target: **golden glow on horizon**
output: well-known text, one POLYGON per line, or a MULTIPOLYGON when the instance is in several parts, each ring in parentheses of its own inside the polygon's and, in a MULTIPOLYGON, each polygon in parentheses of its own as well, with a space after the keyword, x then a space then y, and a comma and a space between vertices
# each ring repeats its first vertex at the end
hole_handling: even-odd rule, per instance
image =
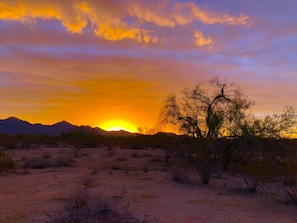
POLYGON ((122 130, 134 133, 137 132, 137 127, 133 125, 133 124, 127 121, 119 119, 111 119, 113 120, 109 120, 102 123, 98 124, 98 127, 104 129, 102 130, 111 131, 117 131, 122 130))
MULTIPOLYGON (((239 85, 244 90, 246 95, 256 102, 255 112, 268 114, 282 109, 283 105, 292 105, 296 107, 296 64, 289 58, 294 58, 294 38, 295 13, 287 11, 288 15, 284 19, 282 11, 257 9, 247 3, 229 4, 219 0, 211 2, 168 0, 155 1, 115 0, 104 1, 88 0, 63 1, 59 0, 46 1, 25 0, 0 0, 0 19, 2 32, 0 36, 0 71, 1 119, 14 116, 32 123, 53 124, 66 119, 70 124, 97 126, 106 130, 124 130, 134 132, 153 132, 158 128, 158 115, 167 94, 174 93, 179 94, 183 88, 208 81, 215 75, 239 85), (278 27, 279 21, 287 26, 278 27), (271 38, 277 41, 264 41, 271 38), (263 24, 268 25, 263 30, 263 24)), ((277 1, 272 1, 272 6, 278 6, 277 1)), ((169 127, 165 131, 178 131, 169 127)), ((281 9, 286 9, 286 4, 281 9)))

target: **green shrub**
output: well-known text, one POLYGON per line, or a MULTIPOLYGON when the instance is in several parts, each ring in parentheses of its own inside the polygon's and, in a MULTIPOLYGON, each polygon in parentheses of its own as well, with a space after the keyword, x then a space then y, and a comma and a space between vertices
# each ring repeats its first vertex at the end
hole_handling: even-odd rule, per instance
POLYGON ((0 151, 0 173, 15 169, 15 164, 13 160, 12 160, 10 155, 6 152, 0 151))

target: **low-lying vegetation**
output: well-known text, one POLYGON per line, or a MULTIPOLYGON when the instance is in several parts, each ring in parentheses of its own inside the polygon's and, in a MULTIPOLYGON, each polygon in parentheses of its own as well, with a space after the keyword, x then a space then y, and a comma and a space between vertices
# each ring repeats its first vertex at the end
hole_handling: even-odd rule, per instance
POLYGON ((9 171, 10 170, 14 170, 15 168, 15 164, 13 160, 12 159, 11 155, 9 153, 4 151, 0 151, 0 173, 9 171))
POLYGON ((121 204, 123 198, 112 198, 108 199, 97 196, 92 195, 88 190, 84 189, 80 189, 72 192, 68 195, 63 206, 52 215, 47 223, 102 223, 113 223, 117 222, 128 223, 138 223, 142 222, 131 214, 130 214, 125 206, 121 204))

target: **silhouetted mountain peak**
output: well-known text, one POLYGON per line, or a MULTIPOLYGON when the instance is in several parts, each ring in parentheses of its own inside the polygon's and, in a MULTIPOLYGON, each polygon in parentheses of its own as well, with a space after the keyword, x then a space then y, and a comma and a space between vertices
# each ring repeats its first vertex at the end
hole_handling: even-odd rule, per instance
POLYGON ((6 119, 0 121, 2 121, 17 122, 23 122, 27 123, 29 122, 25 121, 13 116, 10 117, 6 119))
POLYGON ((64 120, 60 122, 58 122, 52 125, 53 126, 75 126, 70 123, 64 120))
POLYGON ((15 117, 10 117, 6 119, 0 120, 0 133, 11 134, 13 135, 18 134, 27 134, 38 135, 42 134, 49 135, 59 135, 62 133, 66 133, 78 129, 89 132, 93 132, 99 135, 106 136, 130 136, 136 134, 134 133, 127 132, 123 130, 117 131, 113 131, 109 132, 101 129, 97 127, 93 128, 89 126, 80 126, 74 125, 64 120, 60 122, 50 125, 36 124, 32 124, 26 121, 21 120, 15 117))

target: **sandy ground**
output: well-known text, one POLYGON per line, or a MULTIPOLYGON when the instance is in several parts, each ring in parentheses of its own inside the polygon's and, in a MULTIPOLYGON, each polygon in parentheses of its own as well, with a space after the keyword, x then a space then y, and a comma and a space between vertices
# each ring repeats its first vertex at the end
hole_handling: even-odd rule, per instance
POLYGON ((183 184, 172 182, 171 167, 166 166, 163 160, 163 151, 159 149, 127 149, 102 147, 95 149, 83 149, 76 159, 69 148, 46 148, 15 150, 13 158, 20 167, 34 157, 39 159, 46 154, 52 160, 59 156, 67 156, 75 160, 71 167, 52 167, 41 169, 28 169, 26 172, 19 168, 17 173, 7 173, 0 176, 0 223, 25 222, 44 222, 63 205, 63 201, 71 191, 82 187, 84 178, 91 179, 91 184, 84 190, 89 190, 91 194, 107 198, 122 197, 122 206, 143 222, 183 222, 187 223, 196 222, 235 222, 278 222, 297 222, 297 208, 283 204, 280 200, 278 188, 282 186, 281 182, 275 182, 263 187, 256 193, 249 193, 244 190, 245 185, 241 176, 236 176, 226 173, 212 179, 209 185, 202 185, 196 172, 189 171, 190 183, 183 184))

